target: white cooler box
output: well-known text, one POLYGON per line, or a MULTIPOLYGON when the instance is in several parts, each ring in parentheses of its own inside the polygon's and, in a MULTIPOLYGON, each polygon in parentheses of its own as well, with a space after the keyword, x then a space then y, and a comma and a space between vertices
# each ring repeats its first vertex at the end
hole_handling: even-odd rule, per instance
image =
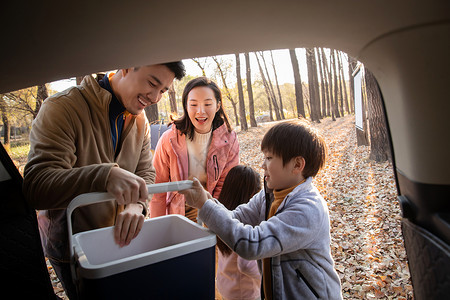
POLYGON ((70 219, 71 213, 76 207, 104 201, 110 201, 111 197, 105 193, 90 193, 81 195, 74 199, 67 209, 69 233, 71 248, 71 257, 72 273, 81 299, 215 299, 215 254, 216 236, 207 229, 179 215, 170 215, 146 220, 140 233, 129 245, 121 248, 114 242, 113 227, 109 227, 75 234, 71 236, 72 231, 70 219))

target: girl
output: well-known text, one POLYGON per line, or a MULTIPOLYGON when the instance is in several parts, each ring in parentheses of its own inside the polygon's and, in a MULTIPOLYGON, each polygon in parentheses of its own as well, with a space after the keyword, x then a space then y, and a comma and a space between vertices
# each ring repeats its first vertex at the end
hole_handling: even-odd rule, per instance
MULTIPOLYGON (((172 126, 161 137, 156 147, 153 162, 156 172, 155 183, 186 180, 193 177, 198 178, 205 189, 214 197, 218 198, 225 178, 229 170, 239 163, 239 145, 236 133, 232 130, 227 116, 222 106, 222 97, 219 87, 213 82, 205 77, 199 77, 188 82, 183 92, 182 99, 184 115, 174 121, 172 126)), ((197 210, 185 205, 184 196, 175 191, 162 194, 155 194, 150 204, 150 217, 155 217, 168 214, 181 214, 196 222, 197 216, 197 210)))
MULTIPOLYGON (((255 260, 247 260, 240 257, 234 252, 221 240, 217 237, 218 255, 217 282, 217 289, 224 299, 255 299, 259 298, 260 294, 261 276, 255 260)), ((261 183, 259 174, 250 167, 239 165, 230 170, 224 182, 221 194, 218 199, 225 207, 231 211, 241 204, 246 203, 261 189, 261 183)))

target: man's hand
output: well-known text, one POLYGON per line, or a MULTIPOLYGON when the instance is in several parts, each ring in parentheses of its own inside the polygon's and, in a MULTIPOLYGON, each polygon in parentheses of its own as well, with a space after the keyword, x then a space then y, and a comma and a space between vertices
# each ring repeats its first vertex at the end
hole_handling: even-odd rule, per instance
POLYGON ((206 191, 204 189, 200 182, 199 182, 197 178, 193 178, 193 184, 191 188, 189 189, 184 190, 180 190, 179 193, 184 195, 186 200, 186 203, 190 206, 199 209, 201 209, 204 204, 206 200, 212 198, 212 196, 206 191))
POLYGON ((144 215, 142 214, 143 208, 140 203, 134 203, 126 205, 125 210, 120 213, 117 218, 114 230, 114 237, 117 244, 121 247, 128 245, 131 241, 133 239, 137 236, 141 229, 144 223, 144 215))
POLYGON ((144 180, 140 177, 128 171, 118 167, 113 167, 109 175, 106 188, 108 192, 114 196, 116 200, 119 205, 126 205, 131 203, 135 203, 139 201, 146 202, 148 197, 148 193, 146 184, 144 180))

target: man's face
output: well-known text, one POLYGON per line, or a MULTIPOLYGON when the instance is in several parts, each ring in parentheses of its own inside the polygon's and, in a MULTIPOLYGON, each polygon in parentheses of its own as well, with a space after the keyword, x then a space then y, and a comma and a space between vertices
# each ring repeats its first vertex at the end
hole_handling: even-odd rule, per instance
POLYGON ((137 69, 123 69, 118 72, 122 72, 122 77, 115 88, 118 97, 128 112, 134 115, 139 115, 146 106, 157 103, 161 98, 162 94, 166 92, 174 79, 175 75, 170 69, 163 65, 152 65, 150 66, 144 66, 137 69))

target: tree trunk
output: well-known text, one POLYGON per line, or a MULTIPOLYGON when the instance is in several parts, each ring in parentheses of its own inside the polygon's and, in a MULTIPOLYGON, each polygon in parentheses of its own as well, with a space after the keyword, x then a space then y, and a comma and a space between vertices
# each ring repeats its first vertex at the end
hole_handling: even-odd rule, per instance
POLYGON ((236 67, 237 83, 238 87, 239 103, 239 112, 241 124, 241 130, 246 131, 248 130, 248 127, 246 119, 245 106, 243 91, 241 75, 240 55, 238 52, 236 55, 235 53, 236 63, 236 67))
POLYGON ((158 108, 157 103, 145 107, 145 109, 144 109, 148 120, 150 124, 152 124, 156 123, 159 119, 158 108))
POLYGON ((33 119, 35 119, 38 113, 43 102, 48 96, 48 90, 45 84, 37 86, 37 88, 36 103, 35 108, 32 113, 33 117, 33 119))
POLYGON ((350 81, 350 86, 349 84, 350 90, 350 94, 349 92, 350 97, 349 97, 351 113, 354 114, 355 112, 355 103, 354 88, 353 73, 357 63, 356 59, 348 55, 347 55, 349 75, 350 81))
POLYGON ((217 57, 213 56, 212 58, 215 62, 217 66, 219 72, 221 76, 222 81, 225 89, 225 93, 227 97, 230 101, 233 107, 234 111, 235 118, 235 122, 236 126, 239 126, 239 117, 237 111, 237 104, 234 100, 228 88, 222 68, 219 61, 218 61, 217 57))
POLYGON ((348 100, 347 86, 345 82, 345 79, 343 70, 343 66, 342 57, 343 53, 341 52, 339 52, 339 56, 340 74, 342 84, 343 96, 343 98, 344 108, 348 115, 349 113, 350 115, 350 110, 348 100))
POLYGON ((170 112, 173 114, 177 114, 177 110, 176 93, 174 88, 174 84, 172 83, 169 88, 168 92, 170 107, 170 112))
POLYGON ((319 86, 321 95, 321 113, 322 117, 326 117, 327 116, 326 107, 325 85, 325 81, 323 69, 323 60, 320 53, 320 48, 315 48, 315 52, 318 62, 318 66, 320 79, 319 83, 320 82, 319 86))
MULTIPOLYGON (((332 115, 331 104, 332 93, 331 92, 332 88, 331 85, 332 85, 330 72, 329 70, 328 61, 325 53, 324 48, 321 48, 321 53, 323 65, 323 71, 325 80, 325 84, 326 108, 326 116, 330 116, 332 115)), ((334 121, 334 116, 333 119, 334 121)))
POLYGON ((272 110, 272 104, 270 90, 261 65, 260 61, 256 52, 255 54, 258 64, 260 72, 263 82, 267 96, 269 105, 269 120, 271 121, 275 120, 273 119, 272 110))
POLYGON ((275 112, 275 115, 277 120, 281 120, 281 117, 278 104, 276 98, 273 88, 273 86, 270 77, 267 67, 263 52, 260 52, 261 57, 264 64, 264 66, 267 76, 267 84, 270 95, 271 101, 272 99, 273 108, 275 112))
POLYGON ((319 94, 317 88, 318 88, 317 71, 317 67, 315 58, 314 49, 308 48, 306 50, 307 65, 308 73, 309 90, 310 98, 310 115, 311 121, 316 122, 320 122, 320 103, 319 94))
MULTIPOLYGON (((274 121, 273 115, 273 111, 271 98, 269 94, 267 94, 268 105, 269 107, 269 121, 274 121)), ((265 92, 267 93, 267 91, 265 92)))
POLYGON ((232 96, 227 96, 227 97, 230 101, 232 105, 235 118, 236 118, 235 125, 238 126, 240 125, 239 118, 238 110, 237 105, 237 103, 233 101, 234 100, 229 98, 232 96))
POLYGON ((314 87, 315 83, 314 83, 312 70, 311 57, 311 49, 309 48, 305 48, 306 54, 307 73, 308 75, 308 84, 309 104, 309 113, 311 120, 311 121, 315 121, 315 113, 314 108, 315 110, 314 104, 315 98, 314 87))
POLYGON ((320 119, 322 119, 321 108, 320 89, 318 75, 319 77, 317 63, 315 52, 315 51, 313 48, 312 54, 313 62, 312 60, 314 73, 313 72, 315 84, 315 90, 314 88, 316 101, 315 103, 316 107, 315 107, 317 115, 317 122, 320 122, 320 119))
MULTIPOLYGON (((362 66, 359 71, 354 75, 361 74, 357 77, 360 81, 358 85, 358 89, 356 91, 354 81, 355 83, 355 78, 352 72, 352 80, 354 88, 353 87, 355 99, 355 102, 357 98, 361 100, 361 102, 358 106, 358 112, 355 108, 355 119, 360 114, 362 124, 355 124, 356 136, 357 142, 357 146, 368 146, 369 144, 368 132, 367 117, 367 103, 366 97, 367 99, 366 93, 363 89, 364 85, 362 81, 365 79, 362 77, 363 71, 362 66)), ((359 119, 358 122, 359 123, 359 119)))
POLYGON ((251 68, 250 64, 249 53, 247 52, 243 55, 245 56, 246 66, 247 89, 249 101, 250 124, 251 127, 257 127, 257 124, 254 111, 254 103, 252 86, 251 75, 251 68))
POLYGON ((5 147, 5 148, 9 149, 10 145, 10 141, 11 129, 8 118, 6 114, 7 113, 2 112, 3 129, 4 138, 3 143, 5 147))
POLYGON ((198 58, 192 58, 192 62, 193 60, 201 70, 202 72, 202 76, 206 77, 205 68, 206 62, 206 58, 203 66, 198 58))
POLYGON ((292 65, 294 75, 295 87, 296 105, 297 107, 297 116, 305 118, 305 115, 304 104, 302 86, 301 79, 298 62, 295 51, 295 49, 289 49, 290 57, 292 65))
POLYGON ((344 116, 343 99, 342 81, 341 79, 340 72, 341 66, 339 60, 339 51, 335 50, 334 52, 335 58, 336 70, 336 74, 338 90, 338 100, 339 98, 338 104, 339 112, 340 116, 344 116))
POLYGON ((336 51, 336 60, 338 68, 337 72, 339 85, 339 90, 340 106, 340 110, 341 116, 344 116, 345 114, 346 108, 344 96, 344 79, 342 75, 343 73, 342 68, 342 64, 340 55, 340 51, 336 51))
POLYGON ((0 97, 0 110, 2 115, 3 129, 3 136, 4 138, 3 143, 5 147, 5 148, 8 152, 10 148, 10 132, 11 130, 7 113, 7 109, 3 94, 1 94, 0 97))
POLYGON ((279 109, 280 107, 280 114, 282 119, 285 119, 283 108, 283 105, 281 93, 278 81, 277 73, 273 57, 273 55, 272 51, 270 51, 272 63, 272 65, 274 73, 277 90, 280 104, 279 109))
POLYGON ((369 70, 365 69, 365 77, 366 90, 368 105, 368 113, 370 136, 370 145, 371 149, 369 158, 378 162, 383 162, 391 159, 390 147, 386 125, 385 115, 379 87, 374 76, 369 70))
POLYGON ((339 86, 337 75, 337 65, 335 57, 336 57, 335 54, 336 50, 333 50, 330 56, 332 61, 332 63, 331 67, 332 67, 334 83, 333 82, 334 90, 334 95, 332 103, 334 114, 336 118, 340 118, 341 116, 339 110, 338 91, 338 84, 339 86))

